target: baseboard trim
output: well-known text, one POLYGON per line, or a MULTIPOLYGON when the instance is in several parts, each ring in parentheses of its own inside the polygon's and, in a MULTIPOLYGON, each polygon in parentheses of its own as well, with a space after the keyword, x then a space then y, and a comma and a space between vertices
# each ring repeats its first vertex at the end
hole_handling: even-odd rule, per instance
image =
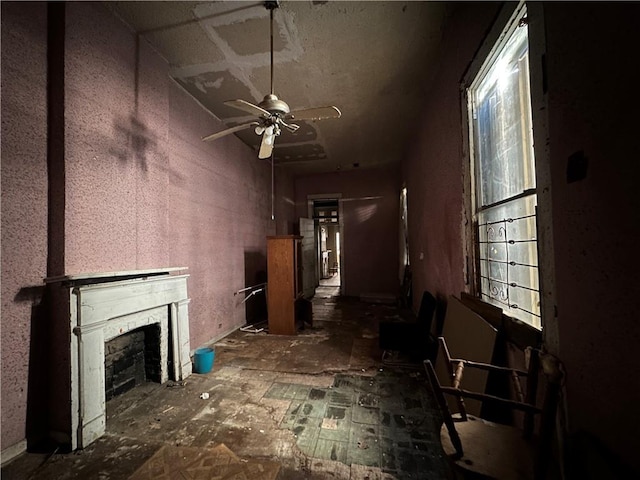
MULTIPOLYGON (((215 343, 220 341, 238 330, 242 327, 246 326, 248 324, 244 323, 240 324, 234 326, 230 329, 219 335, 212 338, 208 341, 201 345, 202 347, 206 346, 215 347, 215 343)), ((193 356, 196 349, 192 349, 190 352, 190 355, 193 356)))
POLYGON ((9 463, 16 458, 27 451, 27 440, 25 439, 5 449, 0 452, 0 463, 2 467, 9 463))

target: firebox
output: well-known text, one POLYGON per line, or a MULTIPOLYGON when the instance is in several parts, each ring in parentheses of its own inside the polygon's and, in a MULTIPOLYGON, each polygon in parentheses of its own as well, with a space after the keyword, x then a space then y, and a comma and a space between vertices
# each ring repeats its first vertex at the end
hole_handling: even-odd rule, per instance
POLYGON ((132 389, 147 382, 161 383, 160 370, 161 363, 160 346, 160 328, 158 323, 148 326, 139 328, 107 341, 105 347, 105 396, 107 401, 132 389))

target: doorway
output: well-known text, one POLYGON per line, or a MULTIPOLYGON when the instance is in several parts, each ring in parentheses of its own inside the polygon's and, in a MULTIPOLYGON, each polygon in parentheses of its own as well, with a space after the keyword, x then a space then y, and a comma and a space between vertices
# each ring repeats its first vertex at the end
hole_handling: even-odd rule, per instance
POLYGON ((321 269, 320 286, 325 286, 340 287, 340 234, 338 225, 319 225, 320 235, 320 251, 322 263, 321 269))
POLYGON ((308 199, 309 215, 314 221, 314 227, 317 285, 321 287, 328 287, 339 288, 341 294, 344 290, 343 246, 344 238, 342 224, 342 206, 340 193, 331 195, 310 195, 308 199))

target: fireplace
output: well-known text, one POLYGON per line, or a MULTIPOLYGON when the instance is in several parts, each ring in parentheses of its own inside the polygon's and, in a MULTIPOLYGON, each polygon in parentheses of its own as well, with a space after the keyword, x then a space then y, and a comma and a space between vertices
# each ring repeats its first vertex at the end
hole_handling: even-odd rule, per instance
POLYGON ((57 338, 52 341, 58 346, 54 361, 54 378, 59 378, 52 399, 54 406, 52 413, 52 434, 60 443, 68 443, 72 450, 88 446, 105 432, 106 424, 105 344, 122 335, 145 328, 153 328, 159 330, 158 355, 152 355, 160 363, 151 367, 162 384, 170 379, 182 380, 191 374, 192 368, 190 356, 187 283, 188 274, 178 274, 185 268, 169 268, 164 269, 68 276, 47 279, 52 294, 54 309, 54 320, 61 328, 55 328, 57 338))

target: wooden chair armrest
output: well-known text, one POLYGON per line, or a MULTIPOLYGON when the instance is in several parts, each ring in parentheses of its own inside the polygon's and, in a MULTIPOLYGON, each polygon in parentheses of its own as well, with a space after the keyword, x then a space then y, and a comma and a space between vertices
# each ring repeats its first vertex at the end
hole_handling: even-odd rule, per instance
POLYGON ((522 402, 507 399, 487 394, 480 393, 452 387, 440 386, 440 390, 444 393, 459 397, 469 398, 481 401, 489 401, 500 404, 506 407, 522 411, 533 414, 540 413, 542 410, 537 406, 522 402))
POLYGON ((465 366, 491 371, 501 371, 507 373, 514 373, 520 376, 527 376, 530 374, 528 372, 518 369, 506 367, 499 366, 485 363, 472 361, 463 359, 450 359, 451 364, 463 363, 465 366))

